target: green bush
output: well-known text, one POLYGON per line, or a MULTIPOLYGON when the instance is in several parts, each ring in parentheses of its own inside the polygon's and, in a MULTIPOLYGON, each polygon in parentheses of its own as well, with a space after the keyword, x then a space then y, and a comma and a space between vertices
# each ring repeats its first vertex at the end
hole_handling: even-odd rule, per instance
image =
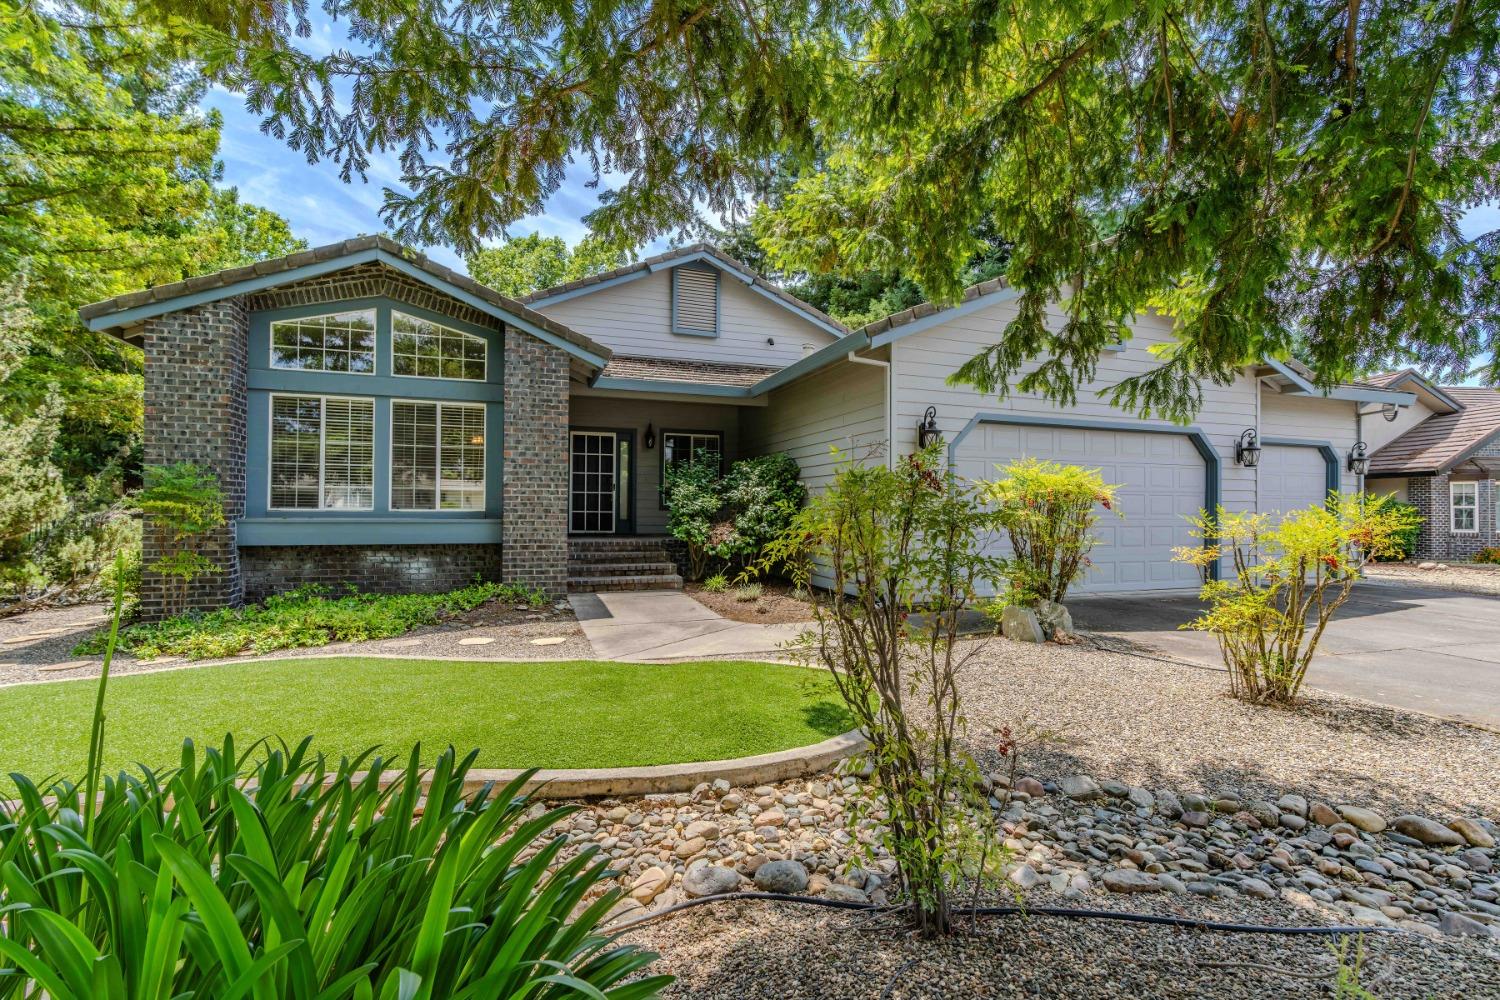
POLYGON ((1412 558, 1415 554, 1422 524, 1424 520, 1415 506, 1390 496, 1383 496, 1370 501, 1373 505, 1373 511, 1392 514, 1402 526, 1392 539, 1389 552, 1376 557, 1378 561, 1402 561, 1412 558))
POLYGON ((1472 561, 1475 563, 1493 565, 1500 564, 1500 547, 1487 547, 1477 552, 1472 561))
POLYGON ((1115 486, 1105 483, 1099 471, 1048 461, 1021 459, 1001 469, 1005 478, 979 483, 984 496, 994 506, 996 517, 1009 536, 1013 554, 1006 564, 1014 603, 1029 606, 1043 599, 1063 604, 1069 588, 1085 575, 1090 564, 1088 554, 1097 540, 1092 530, 1098 519, 1097 506, 1115 513, 1115 486))
POLYGON ((668 468, 664 495, 669 511, 669 532, 687 544, 690 577, 701 579, 712 561, 724 566, 749 566, 772 540, 780 537, 807 499, 797 463, 784 453, 737 461, 721 476, 719 456, 700 451, 693 459, 668 468))
POLYGON ((0 807, 0 902, 9 911, 0 927, 0 961, 12 968, 0 980, 0 997, 47 995, 54 1000, 118 997, 153 1000, 182 996, 274 998, 497 997, 555 998, 588 995, 633 1000, 655 996, 671 978, 656 976, 623 983, 653 962, 656 955, 614 942, 599 926, 621 895, 618 887, 587 900, 609 873, 593 844, 564 861, 565 836, 548 834, 575 806, 537 809, 521 792, 525 778, 465 795, 464 783, 474 755, 459 760, 451 749, 438 758, 424 797, 416 749, 388 789, 376 781, 387 762, 369 753, 332 764, 308 750, 311 738, 294 748, 238 750, 229 736, 222 746, 199 751, 185 743, 179 770, 119 775, 105 782, 97 814, 85 824, 81 788, 66 782, 45 789, 19 777, 20 804, 0 807))
POLYGON ((721 573, 717 573, 704 580, 703 585, 703 589, 710 593, 723 593, 729 588, 729 581, 725 574, 721 573))
MULTIPOLYGON (((344 642, 393 638, 475 608, 489 600, 523 601, 539 607, 546 600, 543 594, 520 586, 477 581, 468 587, 438 595, 376 595, 353 592, 335 595, 322 585, 311 585, 267 599, 263 604, 181 615, 155 623, 134 625, 121 632, 121 647, 142 658, 173 655, 196 659, 232 656, 247 649, 259 653, 344 642)), ((108 637, 99 632, 74 648, 79 656, 102 653, 108 637)))
POLYGON ((734 599, 739 602, 752 602, 758 600, 763 594, 763 586, 759 583, 747 583, 735 588, 734 599))

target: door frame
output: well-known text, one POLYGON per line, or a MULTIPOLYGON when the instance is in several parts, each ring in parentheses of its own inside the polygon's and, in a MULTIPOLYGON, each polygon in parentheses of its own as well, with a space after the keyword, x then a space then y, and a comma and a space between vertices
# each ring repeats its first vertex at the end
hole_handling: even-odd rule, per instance
POLYGON ((635 486, 636 479, 637 451, 635 441, 636 431, 632 428, 569 425, 569 447, 567 455, 569 480, 568 499, 566 513, 568 534, 583 537, 607 537, 611 535, 631 535, 635 534, 637 492, 635 486), (573 496, 572 481, 573 437, 575 433, 590 434, 612 434, 615 438, 616 473, 614 479, 614 532, 576 532, 572 531, 573 496), (622 441, 629 445, 628 463, 625 472, 627 496, 629 501, 628 516, 622 518, 619 513, 621 488, 619 449, 622 441))

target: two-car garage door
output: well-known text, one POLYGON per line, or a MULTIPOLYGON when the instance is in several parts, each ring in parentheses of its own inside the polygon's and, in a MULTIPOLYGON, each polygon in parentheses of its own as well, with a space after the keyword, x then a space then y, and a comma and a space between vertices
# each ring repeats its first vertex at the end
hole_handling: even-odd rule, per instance
POLYGON ((1197 570, 1171 560, 1173 547, 1195 545, 1187 518, 1197 514, 1205 502, 1206 472, 1204 459, 1186 434, 993 423, 977 424, 953 452, 958 474, 971 479, 997 479, 997 468, 1025 456, 1099 468, 1106 482, 1118 484, 1121 518, 1105 512, 1098 523, 1099 544, 1091 552, 1093 567, 1076 591, 1093 593, 1192 588, 1200 584, 1197 570))
POLYGON ((1323 504, 1327 499, 1329 474, 1327 460, 1318 446, 1268 444, 1264 446, 1258 470, 1260 510, 1274 514, 1283 514, 1323 504))

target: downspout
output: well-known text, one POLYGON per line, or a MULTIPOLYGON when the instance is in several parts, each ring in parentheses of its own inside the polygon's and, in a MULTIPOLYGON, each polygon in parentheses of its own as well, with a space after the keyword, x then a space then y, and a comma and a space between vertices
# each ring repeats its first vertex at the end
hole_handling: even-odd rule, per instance
POLYGON ((853 350, 846 354, 846 360, 854 364, 862 364, 885 369, 885 400, 887 445, 886 450, 886 467, 893 470, 895 463, 895 428, 893 367, 891 362, 857 356, 853 350))
MULTIPOLYGON (((1363 442, 1362 425, 1362 419, 1364 414, 1360 405, 1357 401, 1354 405, 1354 409, 1356 420, 1356 442, 1363 442)), ((1362 495, 1365 491, 1365 475, 1361 474, 1356 477, 1356 493, 1362 495)))

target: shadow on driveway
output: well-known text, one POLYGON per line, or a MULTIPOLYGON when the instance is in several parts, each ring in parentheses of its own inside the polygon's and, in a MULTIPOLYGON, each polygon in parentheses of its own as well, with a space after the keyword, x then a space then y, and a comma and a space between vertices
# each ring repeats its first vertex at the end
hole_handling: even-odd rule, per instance
MULTIPOLYGON (((1385 704, 1500 728, 1500 598, 1410 585, 1362 582, 1326 630, 1308 675, 1309 686, 1385 704)), ((1213 667, 1222 667, 1217 644, 1210 634, 1177 628, 1196 617, 1202 606, 1194 595, 1164 595, 1079 597, 1068 601, 1077 630, 1112 638, 1126 648, 1213 667)))

